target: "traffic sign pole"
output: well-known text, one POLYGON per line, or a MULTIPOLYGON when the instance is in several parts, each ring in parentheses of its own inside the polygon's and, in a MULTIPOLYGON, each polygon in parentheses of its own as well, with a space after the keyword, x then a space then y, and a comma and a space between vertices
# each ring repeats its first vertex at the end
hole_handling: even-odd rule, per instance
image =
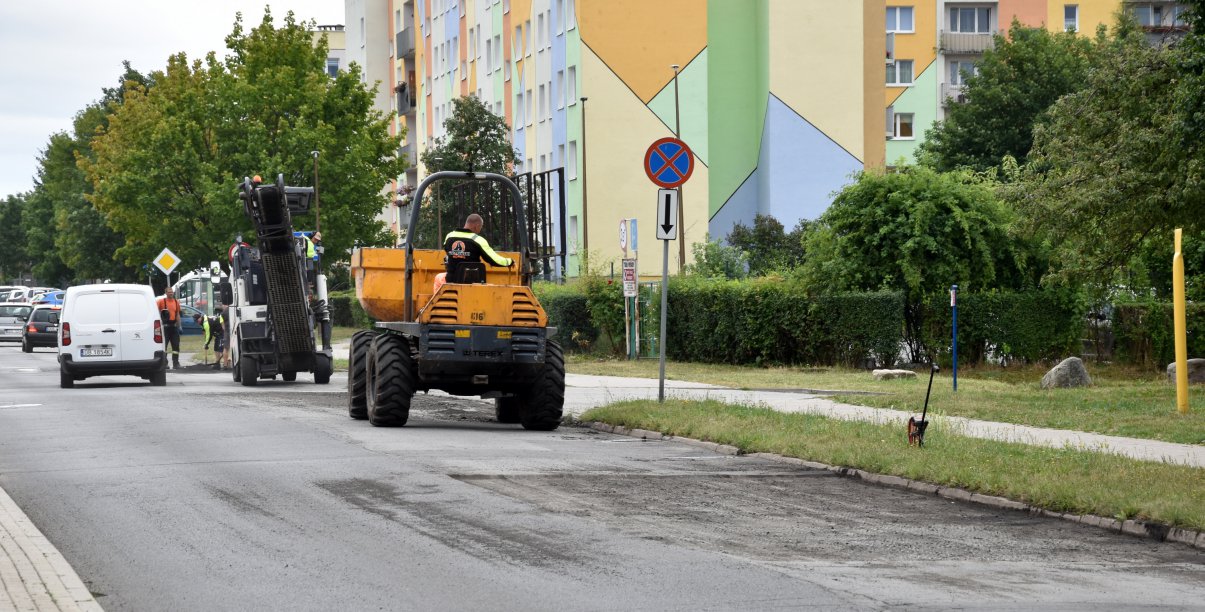
POLYGON ((663 403, 665 398, 665 372, 666 350, 666 332, 668 284, 668 274, 669 240, 663 240, 663 267, 662 282, 659 342, 659 390, 658 399, 659 403, 663 403))

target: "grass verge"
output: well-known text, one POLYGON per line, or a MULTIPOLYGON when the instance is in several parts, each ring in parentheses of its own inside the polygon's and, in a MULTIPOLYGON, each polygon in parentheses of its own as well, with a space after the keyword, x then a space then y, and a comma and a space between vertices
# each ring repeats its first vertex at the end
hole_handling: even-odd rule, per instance
MULTIPOLYGON (((1195 385, 1190 391, 1190 412, 1184 416, 1175 411, 1175 387, 1157 374, 1132 368, 1088 365, 1095 384, 1090 388, 1041 390, 1039 382, 1046 369, 1035 366, 1000 368, 972 368, 959 371, 958 392, 953 392, 950 372, 940 372, 934 380, 930 408, 932 413, 1017 424, 1191 444, 1205 444, 1205 386, 1195 385)), ((832 394, 832 399, 843 403, 920 412, 924 402, 928 379, 923 373, 913 380, 875 381, 867 371, 835 368, 767 368, 672 362, 666 368, 668 378, 714 384, 739 389, 799 389, 870 392, 882 395, 832 394)), ((572 373, 658 378, 657 360, 620 361, 594 359, 571 355, 568 368, 572 373)))
POLYGON ((897 427, 778 412, 769 409, 704 401, 667 400, 663 405, 652 401, 626 401, 587 411, 580 419, 733 445, 745 453, 766 452, 896 476, 1008 498, 1054 511, 1150 521, 1205 531, 1205 469, 1140 461, 1102 453, 1040 447, 948 435, 939 419, 930 426, 924 450, 907 446, 902 424, 897 427))

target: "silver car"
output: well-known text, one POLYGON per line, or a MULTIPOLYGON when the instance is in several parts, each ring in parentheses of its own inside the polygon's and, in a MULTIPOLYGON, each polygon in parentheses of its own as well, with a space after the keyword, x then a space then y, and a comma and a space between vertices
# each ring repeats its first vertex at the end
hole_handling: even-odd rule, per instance
POLYGON ((33 308, 29 303, 0 303, 0 341, 13 342, 20 342, 22 338, 22 332, 33 308))

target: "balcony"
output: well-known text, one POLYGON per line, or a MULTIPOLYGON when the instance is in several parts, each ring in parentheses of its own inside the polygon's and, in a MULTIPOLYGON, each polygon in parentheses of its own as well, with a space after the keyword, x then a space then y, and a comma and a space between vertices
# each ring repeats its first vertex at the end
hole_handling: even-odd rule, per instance
POLYGON ((417 161, 415 153, 415 143, 411 141, 409 142, 403 142, 398 151, 398 157, 405 159, 408 166, 413 166, 417 164, 417 161))
POLYGON ((411 32, 411 28, 406 28, 396 34, 395 46, 397 58, 413 58, 415 50, 413 33, 411 32))
POLYGON ((939 38, 939 48, 941 52, 949 54, 977 54, 994 48, 994 39, 995 31, 987 33, 970 33, 941 31, 939 38))
POLYGON ((965 103, 967 99, 965 93, 964 85, 956 83, 941 83, 941 98, 943 106, 948 107, 954 104, 965 103))

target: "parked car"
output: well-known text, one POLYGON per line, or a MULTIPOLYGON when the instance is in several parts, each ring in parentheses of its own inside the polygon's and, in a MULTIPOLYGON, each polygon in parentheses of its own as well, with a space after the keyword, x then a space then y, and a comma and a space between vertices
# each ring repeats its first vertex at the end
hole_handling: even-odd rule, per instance
POLYGON ((32 308, 30 304, 5 302, 0 304, 0 341, 20 342, 23 328, 32 308))
POLYGON ((162 324, 150 286, 135 284, 96 284, 75 286, 68 288, 60 317, 58 351, 61 388, 72 388, 75 381, 98 375, 134 375, 149 380, 153 386, 165 386, 167 365, 162 324))
POLYGON ((0 302, 19 303, 28 303, 32 296, 30 288, 23 286, 9 286, 0 288, 0 302))
POLYGON ((193 319, 194 315, 200 314, 204 317, 204 313, 199 309, 188 306, 181 305, 181 321, 180 330, 181 336, 196 335, 203 335, 204 331, 202 325, 198 323, 193 319))
POLYGON ((65 295, 65 291, 58 290, 54 290, 49 292, 40 294, 35 296, 31 303, 35 305, 43 304, 56 305, 62 305, 65 295))
POLYGON ((36 347, 57 347, 58 341, 58 327, 61 307, 52 305, 35 305, 24 327, 21 340, 23 352, 30 353, 36 347))

